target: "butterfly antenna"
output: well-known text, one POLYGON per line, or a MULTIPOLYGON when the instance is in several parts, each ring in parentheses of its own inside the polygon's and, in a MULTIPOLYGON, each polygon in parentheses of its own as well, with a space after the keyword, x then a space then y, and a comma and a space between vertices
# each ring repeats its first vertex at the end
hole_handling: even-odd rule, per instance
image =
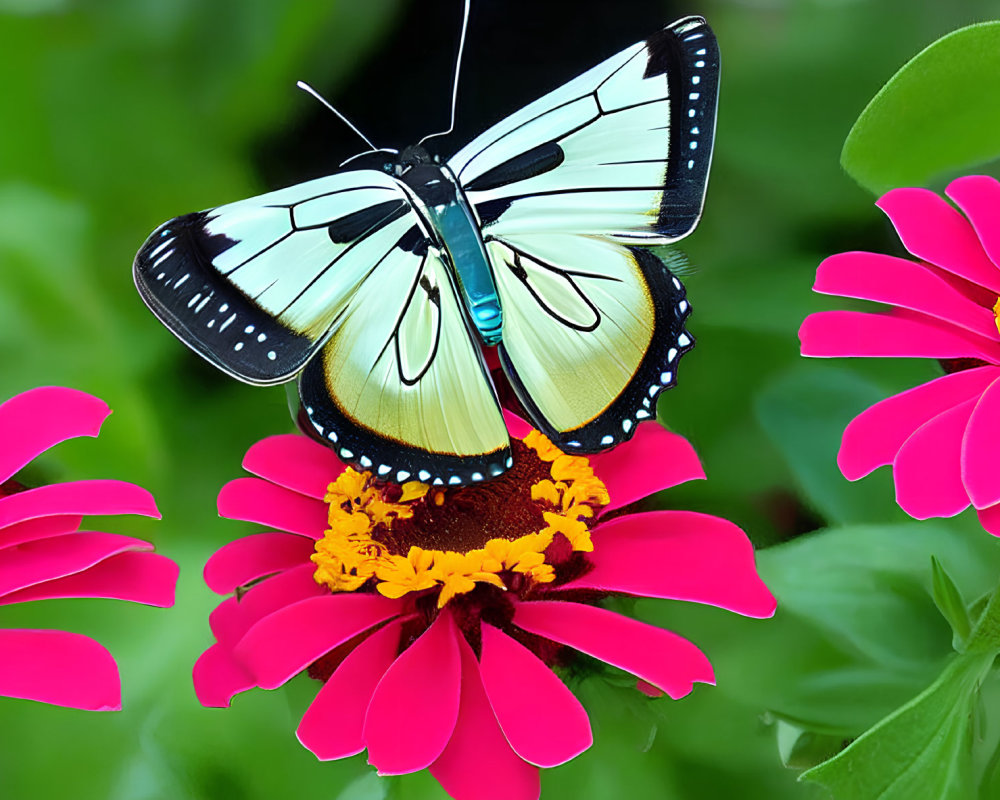
POLYGON ((339 111, 316 91, 312 86, 300 80, 296 82, 296 86, 311 95, 336 115, 361 138, 366 142, 373 151, 377 151, 379 149, 343 114, 339 111))
POLYGON ((465 0, 464 5, 463 19, 459 45, 454 72, 452 95, 450 124, 446 130, 430 134, 422 138, 417 145, 421 145, 430 138, 449 134, 454 130, 457 104, 457 96, 461 66, 467 32, 471 0, 465 0))

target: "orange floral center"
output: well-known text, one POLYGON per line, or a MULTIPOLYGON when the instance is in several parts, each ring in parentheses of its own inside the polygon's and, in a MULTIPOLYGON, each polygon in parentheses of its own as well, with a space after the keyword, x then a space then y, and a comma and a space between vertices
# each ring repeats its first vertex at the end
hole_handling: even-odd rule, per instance
POLYGON ((437 608, 441 608, 456 596, 472 593, 478 585, 490 585, 501 591, 529 592, 533 586, 556 581, 558 567, 574 554, 592 551, 590 531, 597 512, 609 502, 606 487, 594 474, 587 458, 563 454, 541 433, 534 431, 522 440, 512 441, 513 467, 502 476, 486 483, 442 490, 422 483, 378 484, 370 473, 348 469, 328 487, 329 527, 311 559, 316 565, 315 580, 338 592, 372 587, 387 597, 398 598, 410 593, 437 594, 437 608))

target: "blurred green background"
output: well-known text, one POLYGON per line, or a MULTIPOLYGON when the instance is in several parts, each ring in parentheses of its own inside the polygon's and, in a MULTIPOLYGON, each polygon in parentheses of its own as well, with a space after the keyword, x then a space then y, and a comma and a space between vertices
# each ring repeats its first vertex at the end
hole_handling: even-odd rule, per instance
MULTIPOLYGON (((206 616, 217 600, 201 582, 201 567, 211 552, 249 527, 216 517, 215 496, 255 439, 291 429, 284 390, 250 388, 217 374, 165 331, 139 301, 130 279, 131 258, 150 230, 170 217, 327 173, 359 146, 336 119, 293 86, 299 77, 316 85, 378 143, 401 147, 444 125, 460 0, 336 2, 237 0, 0 0, 0 397, 41 384, 66 384, 99 395, 115 409, 99 439, 65 443, 38 460, 25 475, 34 482, 105 477, 136 481, 155 493, 164 521, 108 520, 109 530, 146 536, 183 567, 175 609, 158 610, 99 600, 59 601, 0 608, 0 626, 62 627, 94 636, 116 654, 123 676, 125 712, 94 714, 0 698, 0 796, 98 798, 432 798, 444 795, 427 774, 377 782, 362 757, 322 765, 295 740, 294 729, 316 686, 302 677, 283 690, 244 694, 227 710, 202 709, 190 688, 190 666, 211 640, 206 616)), ((545 798, 813 798, 823 790, 796 782, 795 764, 855 736, 932 681, 950 648, 950 633, 928 596, 929 554, 936 551, 970 601, 992 585, 1000 559, 994 544, 967 515, 946 523, 908 523, 895 506, 886 473, 853 485, 840 478, 833 459, 846 420, 871 402, 936 374, 927 363, 803 363, 795 332, 807 312, 836 305, 809 292, 815 267, 825 255, 847 249, 900 250, 874 199, 845 176, 838 161, 843 140, 868 100, 909 57, 953 28, 999 15, 996 1, 776 0, 543 4, 522 0, 474 2, 456 142, 684 13, 702 13, 718 34, 723 62, 717 142, 705 217, 683 248, 693 265, 686 279, 698 347, 683 363, 680 385, 660 402, 660 419, 693 441, 710 480, 674 490, 653 502, 726 516, 743 526, 760 549, 760 569, 783 604, 772 621, 745 620, 722 611, 657 601, 636 604, 635 614, 679 631, 703 647, 717 668, 718 687, 699 686, 684 701, 650 701, 594 680, 578 688, 593 718, 596 746, 571 764, 542 774, 545 798), (819 536, 795 538, 825 525, 834 528, 819 536)))

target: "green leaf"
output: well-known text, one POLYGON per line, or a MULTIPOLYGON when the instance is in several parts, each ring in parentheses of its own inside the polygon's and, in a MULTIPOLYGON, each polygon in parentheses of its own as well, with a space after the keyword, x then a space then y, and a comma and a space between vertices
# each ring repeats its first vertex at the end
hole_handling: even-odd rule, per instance
POLYGON ((993 660, 991 655, 957 656, 929 688, 864 734, 834 758, 802 774, 801 779, 823 784, 840 800, 965 800, 972 796, 971 715, 977 686, 987 673, 993 660))
POLYGON ((996 654, 1000 649, 1000 588, 998 588, 989 599, 968 639, 966 650, 971 653, 989 653, 996 654))
POLYGON ((962 650, 971 630, 971 624, 966 605, 958 588, 936 557, 932 555, 932 594, 936 605, 951 626, 954 633, 953 646, 958 650, 962 650))
POLYGON ((836 754, 845 741, 842 737, 818 733, 780 719, 776 723, 776 734, 779 754, 785 767, 802 769, 814 766, 836 754))
POLYGON ((878 195, 895 186, 925 185, 935 176, 985 162, 1000 156, 1000 65, 1000 22, 987 22, 959 29, 933 43, 902 67, 868 104, 850 131, 841 154, 841 164, 858 183, 878 195))
POLYGON ((780 609, 804 618, 859 654, 882 664, 903 667, 942 658, 947 650, 948 631, 932 603, 926 565, 932 553, 947 561, 958 583, 972 596, 994 583, 996 570, 1000 569, 1000 550, 991 538, 962 536, 945 523, 911 522, 896 525, 843 527, 824 530, 763 551, 758 556, 759 573, 778 598, 780 609))

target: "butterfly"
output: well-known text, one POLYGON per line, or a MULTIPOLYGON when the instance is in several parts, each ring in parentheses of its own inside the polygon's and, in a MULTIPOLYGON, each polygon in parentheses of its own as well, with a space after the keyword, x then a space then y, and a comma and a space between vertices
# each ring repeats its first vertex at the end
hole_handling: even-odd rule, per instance
POLYGON ((657 394, 675 384, 678 360, 694 343, 684 324, 690 310, 682 283, 648 247, 669 244, 691 233, 701 215, 713 145, 719 68, 718 44, 704 18, 687 16, 619 53, 499 122, 444 161, 419 146, 369 151, 349 159, 333 175, 167 221, 146 240, 132 268, 139 294, 156 316, 189 347, 231 376, 255 385, 279 384, 296 376, 307 429, 346 462, 386 480, 451 486, 491 479, 512 466, 509 436, 484 353, 491 347, 531 422, 567 453, 597 453, 632 437, 638 423, 654 416, 657 394))

